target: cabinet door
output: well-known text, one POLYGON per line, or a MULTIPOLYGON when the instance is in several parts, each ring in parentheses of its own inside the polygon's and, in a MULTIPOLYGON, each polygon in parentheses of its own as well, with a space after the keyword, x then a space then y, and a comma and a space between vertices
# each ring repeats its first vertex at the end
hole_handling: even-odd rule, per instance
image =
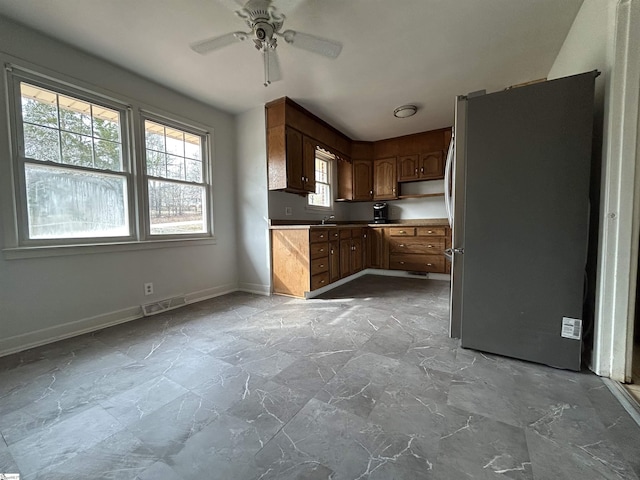
POLYGON ((315 193, 315 162, 316 142, 311 138, 304 136, 303 139, 302 166, 302 175, 304 178, 304 190, 310 193, 315 193))
POLYGON ((353 160, 353 200, 363 200, 365 201, 373 199, 372 174, 372 163, 367 160, 353 160))
POLYGON ((347 238, 340 241, 339 255, 340 259, 340 278, 343 278, 351 274, 351 238, 347 238))
POLYGON ((369 229, 367 240, 368 240, 369 260, 369 266, 372 268, 382 268, 382 259, 383 253, 382 251, 383 233, 382 229, 378 228, 369 229))
POLYGON ((285 133, 286 157, 287 181, 287 188, 303 191, 305 188, 304 183, 303 160, 303 137, 301 133, 294 129, 287 127, 285 133))
POLYGON ((372 233, 372 229, 368 228, 364 228, 362 237, 363 269, 369 268, 371 265, 371 253, 370 242, 369 238, 372 233))
POLYGON ((391 158, 379 159, 374 161, 374 188, 373 190, 374 200, 394 199, 397 198, 397 182, 396 157, 391 158))
POLYGON ((337 240, 330 243, 329 252, 329 264, 330 282, 332 283, 340 279, 340 244, 337 240))
POLYGON ((419 174, 420 168, 419 166, 420 156, 416 154, 412 155, 403 156, 398 158, 398 180, 399 182, 415 180, 419 179, 419 174))
POLYGON ((338 173, 337 178, 338 185, 337 190, 337 199, 344 200, 353 200, 354 191, 353 193, 354 184, 353 173, 354 167, 353 163, 341 158, 336 161, 338 173))
POLYGON ((359 236, 354 236, 351 240, 352 249, 351 252, 351 273, 355 273, 363 269, 363 250, 362 246, 363 244, 361 235, 359 236))
POLYGON ((420 179, 440 179, 444 178, 444 170, 443 155, 442 151, 437 151, 424 154, 421 155, 420 164, 421 164, 420 173, 420 179))

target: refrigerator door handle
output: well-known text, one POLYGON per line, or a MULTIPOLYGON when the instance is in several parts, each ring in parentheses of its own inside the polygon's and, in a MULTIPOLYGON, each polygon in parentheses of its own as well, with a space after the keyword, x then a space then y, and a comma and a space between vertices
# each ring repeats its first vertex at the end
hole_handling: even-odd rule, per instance
POLYGON ((453 214, 451 184, 451 177, 455 146, 455 135, 452 135, 446 161, 444 185, 445 193, 445 203, 447 214, 448 219, 450 227, 453 227, 453 214))

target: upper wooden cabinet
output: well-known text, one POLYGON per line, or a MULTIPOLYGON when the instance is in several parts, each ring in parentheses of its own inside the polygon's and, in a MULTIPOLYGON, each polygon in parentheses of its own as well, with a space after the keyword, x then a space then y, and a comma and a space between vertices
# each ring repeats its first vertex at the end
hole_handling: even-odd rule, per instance
POLYGON ((374 200, 388 200, 397 198, 396 157, 387 158, 374 160, 374 179, 373 196, 374 200))
POLYGON ((427 180, 430 179, 440 179, 444 178, 444 168, 443 153, 442 149, 437 151, 423 154, 420 157, 419 179, 427 180))
POLYGON ((371 142, 353 141, 339 131, 288 98, 284 97, 266 104, 267 145, 269 190, 281 190, 303 194, 315 192, 315 149, 320 147, 329 151, 337 156, 338 185, 336 191, 338 200, 365 201, 397 199, 399 191, 398 182, 444 179, 444 158, 451 139, 451 128, 441 129, 371 142))
POLYGON ((420 164, 420 155, 416 154, 411 155, 401 156, 398 159, 398 180, 399 182, 415 180, 419 180, 420 164))
POLYGON ((338 199, 342 200, 369 201, 373 200, 373 166, 372 162, 373 152, 373 142, 353 142, 352 147, 352 161, 338 161, 338 199))
POLYGON ((353 160, 353 195, 352 200, 367 201, 373 200, 373 171, 372 162, 368 160, 353 160))
POLYGON ((315 193, 315 150, 316 146, 312 139, 308 138, 295 129, 283 125, 269 129, 267 133, 269 190, 282 190, 300 193, 315 193))
POLYGON ((398 138, 398 182, 405 182, 423 180, 435 180, 444 178, 444 156, 451 140, 451 128, 446 128, 398 138))

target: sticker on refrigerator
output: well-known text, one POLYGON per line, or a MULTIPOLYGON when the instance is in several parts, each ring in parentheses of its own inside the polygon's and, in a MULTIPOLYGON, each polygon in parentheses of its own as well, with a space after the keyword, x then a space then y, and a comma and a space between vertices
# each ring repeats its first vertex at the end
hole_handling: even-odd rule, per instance
POLYGON ((563 317, 562 323, 562 327, 561 336, 564 338, 579 340, 581 339, 582 329, 582 320, 567 317, 563 317))

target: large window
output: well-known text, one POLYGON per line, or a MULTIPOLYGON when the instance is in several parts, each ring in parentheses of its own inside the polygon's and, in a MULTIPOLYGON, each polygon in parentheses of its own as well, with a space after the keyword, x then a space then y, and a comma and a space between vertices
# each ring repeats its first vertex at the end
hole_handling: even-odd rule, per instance
POLYGON ((308 195, 308 202, 309 206, 331 209, 332 205, 331 182, 331 162, 334 158, 332 154, 327 153, 320 149, 316 149, 315 162, 315 180, 316 186, 315 193, 308 195))
POLYGON ((210 178, 208 164, 208 135, 205 131, 146 113, 139 116, 141 128, 139 134, 130 128, 138 119, 133 117, 133 109, 124 103, 28 73, 14 71, 9 73, 14 147, 16 246, 76 245, 109 242, 126 242, 165 238, 206 237, 211 235, 209 210, 210 198, 210 178), (143 147, 143 158, 138 158, 134 153, 132 138, 143 147))
POLYGON ((146 172, 148 196, 149 229, 151 235, 205 233, 207 229, 205 171, 203 161, 204 155, 205 135, 187 131, 155 121, 144 119, 146 172))

